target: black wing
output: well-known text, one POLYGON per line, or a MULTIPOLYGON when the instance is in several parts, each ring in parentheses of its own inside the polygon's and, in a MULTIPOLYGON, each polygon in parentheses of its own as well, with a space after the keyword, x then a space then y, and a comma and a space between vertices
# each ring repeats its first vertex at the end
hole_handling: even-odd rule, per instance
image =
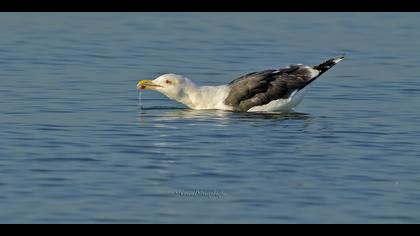
POLYGON ((268 70, 247 74, 233 81, 229 85, 232 89, 225 101, 225 104, 231 106, 238 111, 246 111, 255 106, 265 105, 274 100, 283 99, 287 99, 295 90, 301 90, 343 59, 345 57, 337 57, 328 60, 318 65, 311 67, 298 64, 299 65, 290 65, 289 67, 277 70, 268 70))
POLYGON ((251 73, 241 77, 235 80, 230 83, 231 90, 224 104, 234 107, 235 110, 240 111, 246 111, 255 106, 259 106, 267 104, 272 101, 278 99, 287 98, 296 90, 302 89, 310 80, 314 78, 314 70, 308 67, 300 65, 291 65, 290 67, 278 70, 269 70, 251 73))

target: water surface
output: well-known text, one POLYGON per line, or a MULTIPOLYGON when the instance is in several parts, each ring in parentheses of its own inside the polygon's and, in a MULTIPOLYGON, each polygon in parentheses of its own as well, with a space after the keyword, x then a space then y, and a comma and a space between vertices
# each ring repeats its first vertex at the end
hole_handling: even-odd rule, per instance
POLYGON ((0 46, 0 223, 329 223, 420 223, 420 143, 419 126, 420 118, 420 56, 420 14, 377 13, 89 13, 0 13, 0 46), (259 70, 282 67, 292 63, 314 64, 344 53, 346 60, 327 73, 312 87, 303 103, 292 114, 248 114, 219 111, 192 111, 154 92, 143 93, 143 110, 139 109, 136 82, 141 79, 152 79, 161 74, 170 72, 182 74, 203 85, 224 84, 243 74, 259 70))

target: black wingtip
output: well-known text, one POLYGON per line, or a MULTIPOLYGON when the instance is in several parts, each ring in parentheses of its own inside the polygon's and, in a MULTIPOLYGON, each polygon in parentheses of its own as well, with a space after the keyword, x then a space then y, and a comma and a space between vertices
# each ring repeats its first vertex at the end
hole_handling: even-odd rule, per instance
POLYGON ((328 60, 318 65, 313 67, 315 69, 321 72, 319 73, 322 74, 344 59, 344 56, 340 56, 328 60))
POLYGON ((319 73, 316 77, 315 77, 308 81, 303 88, 313 82, 323 74, 341 61, 345 58, 343 54, 343 56, 336 57, 328 60, 318 65, 312 67, 320 72, 319 73))
POLYGON ((338 63, 344 59, 346 57, 342 56, 338 56, 340 57, 337 57, 333 59, 331 59, 333 62, 337 64, 338 63))

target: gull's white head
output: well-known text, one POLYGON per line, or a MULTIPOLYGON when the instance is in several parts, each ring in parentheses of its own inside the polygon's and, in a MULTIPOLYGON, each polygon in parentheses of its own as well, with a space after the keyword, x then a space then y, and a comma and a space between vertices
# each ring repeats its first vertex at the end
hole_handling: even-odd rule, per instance
POLYGON ((168 97, 172 99, 179 100, 183 98, 188 90, 193 89, 194 85, 190 80, 180 75, 174 74, 164 74, 153 80, 142 80, 138 82, 137 87, 140 90, 154 90, 162 93, 168 97))

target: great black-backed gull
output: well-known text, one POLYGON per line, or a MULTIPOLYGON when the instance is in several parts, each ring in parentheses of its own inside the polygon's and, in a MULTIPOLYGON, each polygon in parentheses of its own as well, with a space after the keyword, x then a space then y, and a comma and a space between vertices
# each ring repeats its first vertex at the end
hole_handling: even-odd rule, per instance
POLYGON ((181 103, 192 109, 216 109, 243 112, 281 112, 288 111, 297 106, 302 100, 307 90, 314 81, 344 58, 345 57, 336 57, 315 66, 307 66, 300 64, 293 64, 285 68, 260 71, 247 74, 236 79, 227 85, 215 86, 198 86, 186 77, 174 74, 165 74, 160 76, 154 80, 143 80, 138 82, 137 88, 141 90, 154 90, 160 92, 168 97, 181 103))

